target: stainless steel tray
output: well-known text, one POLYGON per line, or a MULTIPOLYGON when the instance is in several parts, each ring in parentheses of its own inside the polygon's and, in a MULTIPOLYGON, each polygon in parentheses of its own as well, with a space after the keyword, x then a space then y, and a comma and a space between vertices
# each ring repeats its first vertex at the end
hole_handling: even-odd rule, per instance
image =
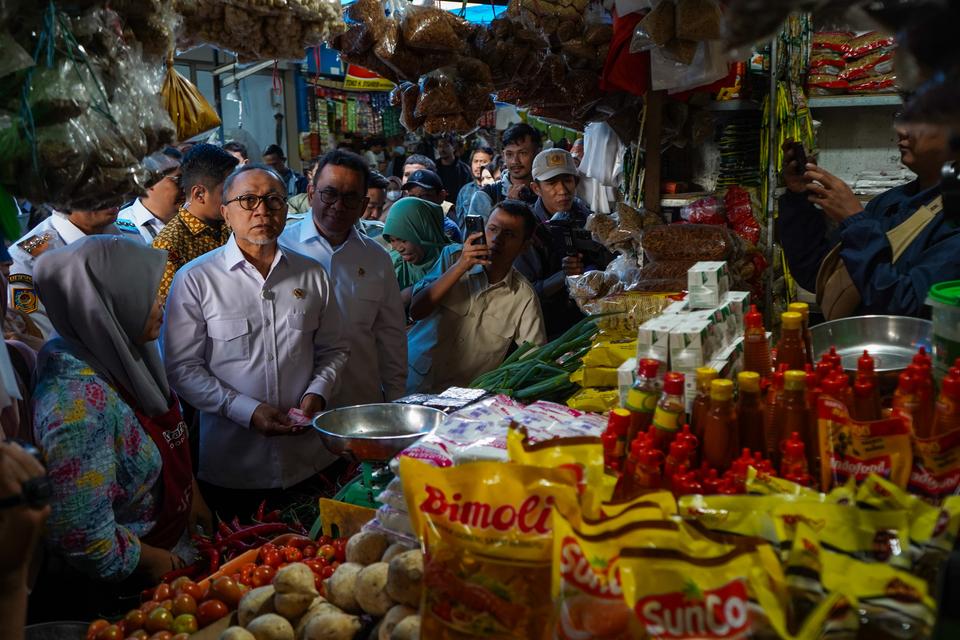
POLYGON ((380 404, 358 405, 331 410, 316 416, 313 421, 313 427, 319 434, 325 446, 333 453, 352 460, 361 461, 385 462, 429 433, 445 419, 445 414, 440 410, 424 406, 384 403, 380 404))
POLYGON ((922 345, 929 353, 931 349, 932 323, 928 320, 898 316, 873 315, 841 319, 814 326, 811 330, 814 354, 817 360, 833 346, 841 357, 844 369, 856 372, 857 361, 866 349, 874 359, 876 371, 880 373, 901 371, 907 367, 922 345))

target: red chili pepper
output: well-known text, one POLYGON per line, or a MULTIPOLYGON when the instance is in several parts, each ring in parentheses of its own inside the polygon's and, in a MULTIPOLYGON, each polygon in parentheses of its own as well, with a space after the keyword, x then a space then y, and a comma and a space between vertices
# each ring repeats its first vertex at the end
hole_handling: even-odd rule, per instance
POLYGON ((232 544, 244 540, 248 540, 254 537, 270 533, 289 532, 289 527, 284 523, 266 523, 264 524, 254 525, 245 529, 242 529, 234 533, 229 537, 223 540, 223 545, 232 544))
POLYGON ((240 522, 238 516, 235 516, 232 520, 230 524, 233 532, 240 531, 243 527, 240 522))
POLYGON ((211 574, 216 572, 219 568, 220 564, 220 557, 219 553, 216 549, 212 549, 210 554, 209 565, 209 571, 211 574))
POLYGON ((264 499, 259 505, 255 516, 255 520, 259 522, 263 522, 265 513, 266 505, 267 501, 264 499))
POLYGON ((266 523, 279 522, 281 514, 280 510, 273 510, 262 517, 262 522, 266 523))
POLYGON ((197 565, 189 565, 182 568, 171 571, 163 575, 160 579, 162 583, 170 583, 176 579, 183 576, 190 577, 194 576, 198 572, 199 568, 197 565))
POLYGON ((232 534, 234 530, 230 528, 226 522, 221 520, 218 524, 218 533, 223 536, 228 536, 232 534))

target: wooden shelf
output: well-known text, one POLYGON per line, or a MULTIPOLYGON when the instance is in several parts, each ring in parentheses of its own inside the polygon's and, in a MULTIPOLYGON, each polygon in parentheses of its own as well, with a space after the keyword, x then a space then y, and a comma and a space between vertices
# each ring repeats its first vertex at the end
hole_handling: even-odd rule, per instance
POLYGON ((830 96, 818 96, 810 97, 807 105, 811 108, 867 107, 880 106, 898 106, 902 104, 902 98, 897 94, 880 94, 876 95, 852 95, 830 96))

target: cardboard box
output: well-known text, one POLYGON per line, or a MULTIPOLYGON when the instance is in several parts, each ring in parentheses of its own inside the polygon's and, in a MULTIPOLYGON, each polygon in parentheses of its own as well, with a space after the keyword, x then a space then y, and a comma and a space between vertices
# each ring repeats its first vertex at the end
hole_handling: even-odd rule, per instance
POLYGON ((657 359, 669 367, 670 341, 670 331, 681 322, 681 316, 659 316, 651 319, 641 325, 638 331, 637 361, 647 358, 657 359))
POLYGON ((617 370, 618 387, 620 398, 620 406, 625 406, 628 392, 635 382, 635 378, 638 366, 638 358, 631 358, 623 363, 617 370))
POLYGON ((724 297, 729 290, 729 274, 726 262, 698 262, 688 270, 688 307, 693 310, 700 309, 711 309, 719 306, 724 297))
POLYGON ((723 346, 712 318, 686 318, 670 330, 669 349, 670 358, 669 362, 670 370, 675 371, 691 371, 708 363, 723 346))
POLYGON ((744 332, 744 316, 749 310, 751 302, 751 296, 749 292, 737 291, 730 291, 724 296, 723 303, 729 305, 731 313, 736 324, 735 329, 738 335, 742 336, 744 332))

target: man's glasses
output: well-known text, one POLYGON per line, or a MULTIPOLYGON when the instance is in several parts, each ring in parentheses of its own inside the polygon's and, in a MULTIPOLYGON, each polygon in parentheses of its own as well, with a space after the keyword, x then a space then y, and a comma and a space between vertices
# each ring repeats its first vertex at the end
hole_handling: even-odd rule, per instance
POLYGON ((226 205, 236 201, 244 210, 251 211, 255 211, 262 201, 268 210, 275 211, 283 209, 287 204, 287 198, 277 194, 269 194, 262 196, 251 194, 245 194, 222 203, 226 205))
POLYGON ((334 189, 326 188, 319 191, 318 194, 321 201, 326 204, 334 204, 339 200, 347 209, 354 209, 360 206, 366 198, 365 196, 351 194, 347 195, 341 193, 334 189))

